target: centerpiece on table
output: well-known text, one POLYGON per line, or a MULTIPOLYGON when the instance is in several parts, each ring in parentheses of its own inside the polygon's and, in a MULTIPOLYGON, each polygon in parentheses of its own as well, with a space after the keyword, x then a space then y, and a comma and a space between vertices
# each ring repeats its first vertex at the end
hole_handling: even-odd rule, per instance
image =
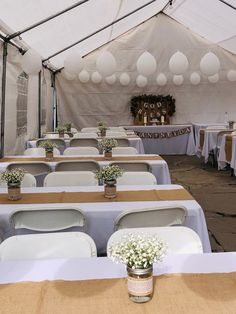
POLYGON ((25 174, 25 170, 21 168, 14 168, 16 169, 8 170, 6 171, 1 173, 1 181, 5 181, 7 183, 8 189, 8 199, 14 201, 21 199, 21 183, 23 179, 25 174))
POLYGON ((64 126, 66 130, 66 132, 71 132, 71 130, 72 124, 70 123, 66 123, 64 126))
POLYGON ((106 166, 100 170, 96 172, 96 178, 99 180, 103 180, 104 184, 104 196, 107 198, 115 198, 116 196, 116 179, 121 176, 122 176, 123 172, 123 168, 122 170, 119 166, 113 165, 111 166, 106 166))
POLYGON ((48 141, 44 141, 39 144, 39 148, 40 147, 45 149, 46 160, 51 161, 53 160, 53 151, 54 147, 57 147, 57 145, 51 141, 49 139, 48 141))
POLYGON ((100 121, 99 123, 98 121, 98 128, 100 132, 101 136, 101 137, 105 137, 106 135, 106 130, 108 129, 107 125, 104 121, 100 121))
POLYGON ((56 130, 59 134, 59 138, 64 138, 64 135, 66 131, 66 127, 62 126, 58 127, 57 126, 56 130))
POLYGON ((118 143, 115 139, 109 138, 105 139, 103 139, 99 142, 99 146, 102 150, 103 152, 104 150, 104 158, 107 160, 111 160, 112 158, 112 148, 116 147, 118 144, 118 143))
POLYGON ((158 238, 154 235, 140 233, 132 234, 133 233, 125 235, 121 238, 120 242, 113 243, 109 246, 108 251, 108 255, 113 261, 122 263, 127 266, 127 271, 128 275, 127 282, 129 298, 133 301, 137 303, 143 303, 151 300, 153 293, 153 262, 161 261, 166 254, 167 250, 167 245, 162 241, 158 240, 158 238))

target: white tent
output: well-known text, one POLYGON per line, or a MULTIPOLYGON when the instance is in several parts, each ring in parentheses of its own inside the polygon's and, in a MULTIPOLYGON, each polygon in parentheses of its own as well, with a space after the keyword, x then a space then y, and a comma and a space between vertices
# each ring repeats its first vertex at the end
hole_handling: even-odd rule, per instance
MULTIPOLYGON (((176 101, 176 113, 172 121, 173 123, 186 122, 223 122, 225 110, 230 114, 230 118, 236 120, 236 111, 234 103, 236 96, 235 82, 227 79, 228 70, 236 70, 236 37, 235 0, 177 0, 173 1, 161 0, 137 0, 133 1, 123 0, 86 0, 82 1, 62 0, 58 1, 2 0, 0 4, 1 18, 0 24, 2 43, 9 41, 24 50, 32 48, 42 57, 43 63, 47 68, 42 67, 41 76, 31 74, 28 79, 22 74, 21 63, 22 57, 12 45, 8 44, 6 92, 4 97, 5 84, 3 72, 2 123, 5 119, 1 132, 1 151, 3 155, 3 139, 5 143, 4 153, 9 154, 22 152, 26 139, 37 136, 46 129, 50 130, 53 125, 53 107, 57 101, 57 116, 59 123, 72 122, 79 127, 95 125, 98 119, 104 119, 111 124, 132 124, 129 103, 131 96, 144 93, 172 94, 176 101), (62 69, 66 58, 74 51, 84 57, 84 69, 91 75, 97 71, 96 64, 97 57, 104 50, 111 52, 116 60, 117 66, 113 85, 103 78, 101 83, 96 84, 90 80, 83 84, 77 76, 69 77, 57 70, 62 69), (141 88, 136 85, 137 71, 136 64, 139 57, 145 51, 151 53, 157 61, 157 70, 147 78, 148 84, 141 88), (185 54, 189 62, 189 69, 184 73, 183 82, 180 86, 175 85, 168 64, 171 57, 178 49, 185 54), (199 65, 202 57, 211 50, 219 59, 220 63, 219 80, 215 84, 209 82, 208 77, 201 73, 199 65), (189 79, 193 71, 201 75, 201 83, 196 86, 192 85, 189 79), (159 73, 164 73, 168 80, 166 86, 157 85, 156 78, 159 73), (125 72, 132 78, 128 86, 120 85, 119 78, 125 72), (37 109, 41 108, 40 117, 37 109), (169 2, 173 2, 170 9, 169 2), (39 119, 41 126, 39 130, 39 119), (50 20, 46 21, 51 16, 50 20)), ((5 50, 1 50, 1 59, 5 50)))

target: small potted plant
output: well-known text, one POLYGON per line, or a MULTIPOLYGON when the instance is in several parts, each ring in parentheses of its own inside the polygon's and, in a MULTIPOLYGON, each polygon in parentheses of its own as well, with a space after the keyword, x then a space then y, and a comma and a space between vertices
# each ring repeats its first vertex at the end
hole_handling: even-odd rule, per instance
POLYGON ((98 128, 100 132, 101 136, 101 137, 105 137, 106 135, 106 131, 108 128, 106 123, 102 121, 98 122, 98 128))
POLYGON ((112 158, 112 148, 116 147, 118 144, 118 143, 115 139, 109 138, 105 139, 103 139, 99 142, 99 146, 102 150, 103 152, 104 150, 104 158, 107 160, 111 160, 112 158))
POLYGON ((66 130, 66 132, 71 132, 71 130, 72 124, 70 123, 66 123, 64 126, 66 130))
POLYGON ((153 292, 153 263, 162 260, 165 255, 167 251, 167 244, 161 241, 154 235, 149 235, 141 233, 131 234, 126 235, 121 238, 120 242, 113 243, 109 246, 108 251, 108 255, 113 261, 122 263, 126 265, 127 269, 128 276, 127 281, 129 298, 134 302, 139 303, 143 303, 151 300, 153 292))
POLYGON ((1 173, 1 181, 5 181, 7 183, 8 189, 8 199, 14 201, 21 199, 21 182, 23 179, 25 174, 25 170, 20 168, 14 168, 16 169, 8 170, 6 171, 1 173))
POLYGON ((96 172, 96 178, 100 180, 103 180, 104 184, 104 192, 105 192, 104 196, 107 198, 115 198, 116 196, 116 179, 121 176, 122 176, 123 172, 123 168, 122 170, 119 166, 113 165, 111 166, 106 166, 100 170, 96 172))
POLYGON ((56 131, 59 133, 59 137, 62 138, 64 137, 64 133, 66 132, 66 128, 62 126, 57 128, 56 127, 56 131))
POLYGON ((46 160, 50 161, 53 160, 53 151, 54 147, 57 147, 57 145, 51 141, 49 139, 48 141, 44 141, 38 145, 40 146, 38 147, 41 147, 45 149, 46 160))

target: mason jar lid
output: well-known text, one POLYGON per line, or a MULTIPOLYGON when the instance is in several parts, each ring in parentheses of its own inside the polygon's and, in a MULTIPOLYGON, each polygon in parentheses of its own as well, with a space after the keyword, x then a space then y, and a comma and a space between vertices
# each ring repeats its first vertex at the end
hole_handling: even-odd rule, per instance
POLYGON ((149 268, 143 268, 145 269, 138 268, 134 269, 127 266, 127 270, 128 274, 131 273, 129 274, 143 275, 147 274, 153 271, 153 266, 147 267, 149 268))

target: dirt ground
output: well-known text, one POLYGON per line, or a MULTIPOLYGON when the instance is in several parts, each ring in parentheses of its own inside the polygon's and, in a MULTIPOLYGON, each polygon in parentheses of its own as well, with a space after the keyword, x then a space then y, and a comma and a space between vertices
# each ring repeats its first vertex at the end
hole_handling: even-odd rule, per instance
POLYGON ((230 175, 230 170, 223 171, 219 171, 211 165, 205 165, 200 159, 195 156, 162 156, 168 163, 173 184, 180 184, 190 191, 191 193, 204 210, 208 227, 212 247, 212 251, 216 252, 227 251, 236 251, 236 177, 230 175))

